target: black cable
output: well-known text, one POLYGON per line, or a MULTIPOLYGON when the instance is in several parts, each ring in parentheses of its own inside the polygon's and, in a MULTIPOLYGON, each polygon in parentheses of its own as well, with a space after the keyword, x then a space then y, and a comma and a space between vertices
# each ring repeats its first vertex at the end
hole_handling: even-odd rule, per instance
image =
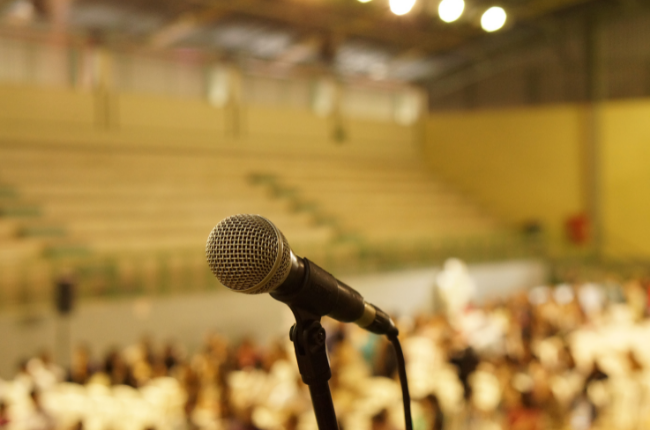
POLYGON ((405 360, 398 337, 396 336, 388 336, 388 338, 392 344, 396 355, 398 366, 398 371, 400 379, 404 407, 405 429, 409 430, 413 429, 411 413, 411 405, 406 370, 405 360))

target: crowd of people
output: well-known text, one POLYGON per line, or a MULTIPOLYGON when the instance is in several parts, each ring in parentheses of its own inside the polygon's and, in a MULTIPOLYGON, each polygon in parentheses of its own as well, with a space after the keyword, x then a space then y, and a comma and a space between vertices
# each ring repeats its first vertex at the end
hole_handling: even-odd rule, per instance
MULTIPOLYGON (((436 313, 398 318, 410 386, 415 430, 577 430, 600 429, 635 430, 650 428, 650 322, 648 315, 648 284, 635 280, 626 282, 584 283, 533 288, 477 307, 468 300, 464 306, 450 305, 436 313)), ((158 345, 147 339, 125 349, 110 351, 99 361, 84 347, 76 348, 69 370, 55 365, 45 353, 22 363, 14 380, 0 382, 0 430, 85 430, 203 429, 208 430, 316 430, 309 392, 300 379, 289 339, 274 339, 262 344, 249 337, 235 341, 211 332, 200 350, 190 354, 174 344, 158 345)), ((333 375, 330 384, 341 430, 390 430, 404 427, 400 388, 396 372, 397 363, 389 342, 354 326, 326 320, 327 342, 333 375)))

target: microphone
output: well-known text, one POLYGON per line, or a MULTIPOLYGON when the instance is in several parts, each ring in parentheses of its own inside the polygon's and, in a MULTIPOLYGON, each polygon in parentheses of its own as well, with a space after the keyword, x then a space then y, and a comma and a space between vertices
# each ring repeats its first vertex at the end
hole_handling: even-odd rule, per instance
POLYGON ((307 259, 296 256, 292 251, 285 237, 270 220, 258 215, 238 214, 224 219, 211 231, 206 244, 206 257, 211 271, 224 286, 236 292, 251 294, 269 293, 275 299, 320 317, 327 316, 342 322, 353 322, 370 332, 396 337, 398 330, 391 318, 382 310, 364 300, 360 293, 338 280, 334 276, 307 259))

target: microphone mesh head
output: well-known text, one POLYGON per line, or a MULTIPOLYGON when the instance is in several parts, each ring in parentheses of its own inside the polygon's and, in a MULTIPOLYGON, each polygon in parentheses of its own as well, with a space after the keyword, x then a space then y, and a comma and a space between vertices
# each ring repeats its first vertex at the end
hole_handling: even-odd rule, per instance
POLYGON ((206 255, 208 263, 212 272, 224 286, 232 290, 249 294, 257 294, 269 292, 279 286, 288 276, 291 266, 291 251, 288 243, 283 234, 267 219, 258 215, 239 214, 224 219, 213 229, 208 238, 206 245, 206 255))

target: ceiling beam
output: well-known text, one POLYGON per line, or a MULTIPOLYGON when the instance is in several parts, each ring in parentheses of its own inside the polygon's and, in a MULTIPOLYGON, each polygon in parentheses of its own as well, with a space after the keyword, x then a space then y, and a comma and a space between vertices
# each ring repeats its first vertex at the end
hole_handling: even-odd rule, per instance
MULTIPOLYGON (((271 21, 283 25, 288 25, 303 31, 323 31, 341 34, 345 37, 358 37, 400 49, 416 49, 429 53, 437 53, 450 50, 469 40, 483 35, 483 31, 467 23, 450 26, 437 21, 436 18, 421 11, 401 17, 393 16, 386 7, 373 4, 363 4, 355 2, 337 3, 328 2, 319 4, 281 0, 190 0, 189 3, 208 11, 218 11, 271 21)), ((515 22, 524 22, 536 19, 542 16, 596 0, 530 0, 508 10, 515 22)))
POLYGON ((328 4, 304 4, 295 2, 258 0, 190 0, 194 5, 209 10, 217 10, 228 13, 271 21, 283 25, 288 25, 302 31, 314 31, 329 32, 350 37, 359 37, 401 49, 416 48, 429 52, 436 52, 453 48, 464 41, 466 37, 475 32, 468 28, 446 28, 435 23, 433 18, 420 15, 400 17, 393 16, 386 10, 375 5, 349 4, 344 7, 328 4))
POLYGON ((528 2, 514 9, 515 17, 521 20, 530 20, 538 18, 545 15, 574 7, 595 1, 596 0, 529 0, 528 2))
POLYGON ((159 29, 149 36, 149 43, 153 48, 160 49, 166 48, 198 31, 204 26, 213 22, 228 14, 226 11, 210 8, 208 8, 201 11, 192 13, 186 13, 182 15, 177 19, 159 29))
POLYGON ((302 62, 316 55, 318 55, 325 41, 323 36, 313 35, 305 38, 292 45, 275 57, 274 62, 281 64, 294 64, 302 62))

